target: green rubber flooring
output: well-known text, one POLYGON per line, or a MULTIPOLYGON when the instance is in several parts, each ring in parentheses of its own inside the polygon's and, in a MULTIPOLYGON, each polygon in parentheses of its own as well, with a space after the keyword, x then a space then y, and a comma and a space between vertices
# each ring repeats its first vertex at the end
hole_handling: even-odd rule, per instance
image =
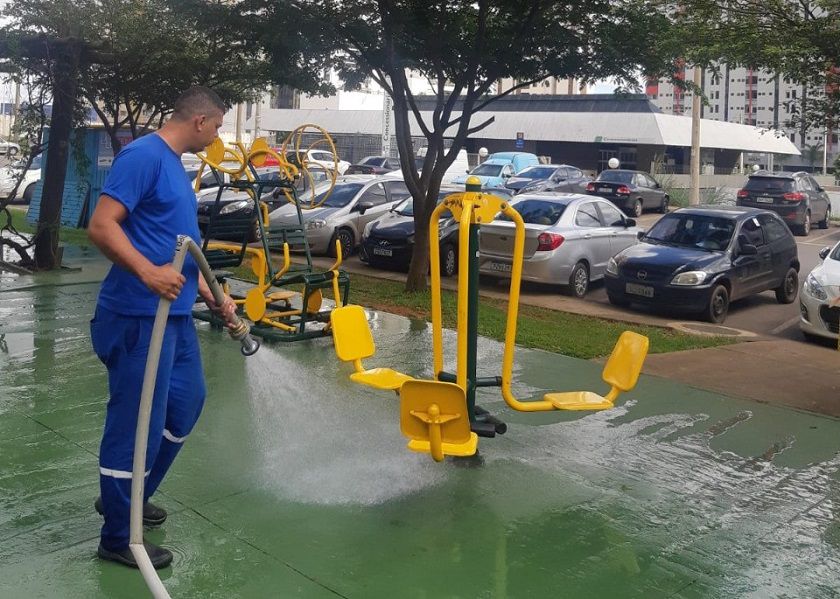
MULTIPOLYGON (((396 396, 350 383, 350 366, 337 362, 329 339, 269 345, 247 360, 225 335, 199 323, 208 393, 205 412, 156 498, 171 514, 164 527, 148 532, 148 538, 174 550, 175 562, 161 577, 174 598, 285 598, 290 597, 419 598, 840 597, 840 424, 836 420, 732 399, 647 376, 609 412, 532 414, 510 412, 494 389, 482 390, 478 402, 509 424, 507 435, 480 441, 480 461, 435 464, 426 456, 408 452, 399 429, 396 396)), ((103 268, 94 255, 72 253, 64 260, 83 266, 81 271, 30 277, 0 276, 0 598, 135 598, 147 596, 140 573, 95 558, 100 520, 91 505, 98 492, 97 450, 107 395, 106 373, 89 348, 88 326, 103 268)), ((539 398, 546 390, 602 389, 599 364, 521 348, 517 353, 515 394, 521 399, 539 398)), ((368 366, 391 366, 424 378, 431 375, 431 344, 428 324, 377 312, 370 319, 379 350, 368 366)), ((502 352, 498 342, 480 340, 479 374, 497 374, 502 352)), ((448 357, 453 355, 454 338, 446 337, 448 357)), ((750 364, 732 364, 748 377, 750 364)))

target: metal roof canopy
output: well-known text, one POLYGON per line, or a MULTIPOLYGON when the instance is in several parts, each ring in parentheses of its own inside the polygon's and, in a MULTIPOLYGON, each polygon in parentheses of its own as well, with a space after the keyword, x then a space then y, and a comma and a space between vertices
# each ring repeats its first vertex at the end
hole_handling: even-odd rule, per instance
MULTIPOLYGON (((496 121, 472 137, 480 139, 516 139, 517 132, 524 132, 525 140, 582 143, 607 143, 686 147, 691 147, 691 118, 654 112, 577 112, 497 111, 490 108, 473 115, 473 126, 494 115, 496 121)), ((331 133, 381 135, 382 129, 381 112, 368 110, 274 109, 263 112, 260 128, 269 131, 290 131, 304 123, 316 123, 331 133)), ((801 155, 795 146, 783 133, 748 125, 701 119, 701 147, 749 152, 801 155)), ((420 129, 411 114, 412 135, 422 136, 420 129)), ((425 122, 431 122, 432 112, 422 111, 425 122)), ((246 122, 245 129, 253 129, 253 117, 246 122)), ((455 127, 448 130, 454 134, 455 127)))

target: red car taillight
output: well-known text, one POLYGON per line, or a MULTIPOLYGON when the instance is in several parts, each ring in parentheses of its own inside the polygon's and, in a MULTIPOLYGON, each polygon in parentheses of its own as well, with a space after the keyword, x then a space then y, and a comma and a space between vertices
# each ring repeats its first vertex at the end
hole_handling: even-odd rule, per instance
POLYGON ((564 238, 562 235, 551 233, 541 233, 538 237, 538 246, 536 251, 550 251, 556 249, 564 242, 564 238))
POLYGON ((631 191, 630 190, 626 185, 622 185, 617 189, 616 193, 620 195, 630 195, 631 191))
POLYGON ((591 182, 586 185, 586 191, 589 192, 593 192, 595 191, 595 187, 593 182, 592 184, 591 182))
POLYGON ((740 198, 747 198, 749 194, 748 190, 742 189, 737 192, 737 197, 740 198))
POLYGON ((797 202, 802 201, 806 199, 806 194, 799 192, 791 192, 783 194, 783 198, 788 201, 797 202))

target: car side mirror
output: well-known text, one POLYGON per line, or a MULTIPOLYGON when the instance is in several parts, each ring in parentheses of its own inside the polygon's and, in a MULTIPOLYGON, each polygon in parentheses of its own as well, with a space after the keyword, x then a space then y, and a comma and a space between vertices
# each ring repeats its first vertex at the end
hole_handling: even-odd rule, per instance
POLYGON ((632 227, 636 226, 636 222, 635 219, 630 218, 626 218, 623 222, 623 226, 626 228, 632 227))
POLYGON ((752 244, 747 243, 745 244, 739 244, 739 251, 740 255, 744 255, 746 256, 753 255, 757 255, 758 251, 756 246, 752 244))
POLYGON ((363 215, 368 209, 374 208, 375 203, 369 201, 365 201, 357 203, 354 207, 352 211, 356 211, 363 215))
POLYGON ((826 246, 821 249, 818 253, 818 255, 821 260, 825 260, 826 258, 829 254, 831 250, 831 246, 826 246))
MULTIPOLYGON (((645 234, 645 232, 643 231, 638 231, 637 234, 637 238, 638 240, 642 240, 644 238, 645 234)), ((631 218, 630 220, 632 220, 631 218)))

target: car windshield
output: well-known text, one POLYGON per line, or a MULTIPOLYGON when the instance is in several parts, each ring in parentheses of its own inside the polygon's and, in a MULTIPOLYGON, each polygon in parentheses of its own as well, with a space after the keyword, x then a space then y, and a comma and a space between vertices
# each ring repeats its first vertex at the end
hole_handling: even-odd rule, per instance
POLYGON ((363 160, 359 163, 363 165, 375 166, 377 167, 382 166, 385 161, 384 157, 369 156, 362 159, 363 160))
MULTIPOLYGON (((556 224, 562 215, 566 207, 566 203, 562 203, 533 199, 520 201, 512 206, 522 217, 525 224, 548 225, 552 225, 556 224)), ((513 219, 503 214, 497 218, 503 221, 510 221, 513 219)))
POLYGON ((548 179, 556 169, 554 167, 540 166, 533 166, 525 169, 516 175, 518 178, 535 179, 548 179))
POLYGON ((628 171, 608 171, 610 170, 601 172, 598 176, 597 181, 631 184, 633 180, 633 173, 628 171))
POLYGON ((840 261, 840 244, 837 244, 833 249, 829 255, 828 258, 833 260, 840 261))
POLYGON ((328 186, 324 190, 317 194, 312 203, 316 205, 320 203, 329 192, 329 196, 323 202, 322 206, 338 208, 348 205, 362 188, 363 184, 359 183, 347 183, 345 184, 338 184, 332 189, 331 194, 328 186))
MULTIPOLYGON (((409 197, 401 203, 396 206, 394 210, 398 214, 402 216, 414 216, 413 203, 413 198, 409 197)), ((437 200, 437 204, 441 203, 447 196, 459 192, 456 189, 440 190, 437 200)), ((440 215, 440 219, 451 218, 451 214, 452 213, 447 210, 440 215)))
POLYGON ((735 221, 725 217, 706 215, 672 213, 663 217, 652 226, 642 240, 649 242, 714 251, 721 251, 727 249, 735 229, 735 221))
POLYGON ((502 165, 488 164, 482 164, 473 169, 470 174, 479 176, 498 177, 500 174, 503 167, 502 165))
POLYGON ((786 192, 793 191, 794 187, 794 181, 790 179, 775 177, 750 177, 747 182, 745 189, 758 192, 786 192))

